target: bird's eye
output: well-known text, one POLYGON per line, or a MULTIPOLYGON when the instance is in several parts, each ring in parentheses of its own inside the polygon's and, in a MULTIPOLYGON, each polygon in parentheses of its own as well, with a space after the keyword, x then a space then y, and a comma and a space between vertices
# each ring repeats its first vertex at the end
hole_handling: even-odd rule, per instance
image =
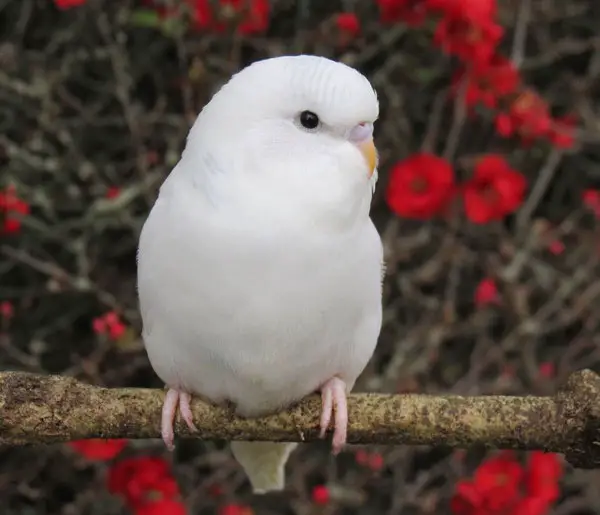
POLYGON ((313 112, 307 110, 300 112, 300 122, 303 127, 310 130, 316 129, 320 123, 319 117, 313 112))

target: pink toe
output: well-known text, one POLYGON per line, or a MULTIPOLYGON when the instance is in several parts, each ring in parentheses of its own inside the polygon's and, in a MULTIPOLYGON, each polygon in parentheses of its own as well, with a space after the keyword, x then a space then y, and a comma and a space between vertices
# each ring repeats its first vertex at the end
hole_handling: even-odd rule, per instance
POLYGON ((338 454, 342 450, 346 443, 347 439, 347 426, 348 422, 346 401, 337 405, 335 421, 335 429, 332 442, 333 452, 334 454, 338 454))
POLYGON ((324 387, 321 394, 322 402, 322 408, 320 422, 320 437, 324 438, 330 423, 333 406, 333 393, 330 388, 324 387))
POLYGON ((179 392, 174 389, 169 389, 165 397, 162 410, 161 421, 161 436, 168 450, 171 451, 174 449, 174 436, 173 423, 179 400, 179 392))
POLYGON ((346 443, 347 437, 348 412, 347 407, 346 385, 343 380, 337 377, 333 377, 324 384, 321 389, 322 395, 321 437, 323 437, 329 425, 333 412, 334 416, 335 427, 332 442, 333 453, 338 454, 343 448, 346 443))
POLYGON ((198 431, 193 421, 193 416, 190 405, 191 400, 191 396, 189 393, 181 392, 179 399, 179 407, 182 417, 191 431, 196 432, 198 431))

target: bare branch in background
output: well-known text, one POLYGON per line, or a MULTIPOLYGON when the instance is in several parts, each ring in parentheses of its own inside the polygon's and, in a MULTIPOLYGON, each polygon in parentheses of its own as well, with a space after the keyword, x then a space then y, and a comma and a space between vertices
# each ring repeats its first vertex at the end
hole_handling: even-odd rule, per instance
MULTIPOLYGON (((537 449, 565 453, 567 460, 575 466, 586 468, 600 467, 600 376, 587 369, 573 374, 554 397, 478 396, 474 397, 384 394, 354 394, 350 396, 348 439, 350 443, 398 444, 464 447, 475 445, 512 449, 537 449)), ((7 445, 52 443, 89 438, 158 438, 161 410, 164 394, 163 390, 136 388, 102 388, 84 384, 70 377, 40 375, 18 372, 2 372, 0 376, 0 443, 7 445)), ((192 406, 198 433, 192 435, 184 424, 176 423, 179 436, 215 440, 312 441, 318 439, 320 400, 315 394, 288 411, 258 419, 241 419, 230 411, 195 400, 192 406)))

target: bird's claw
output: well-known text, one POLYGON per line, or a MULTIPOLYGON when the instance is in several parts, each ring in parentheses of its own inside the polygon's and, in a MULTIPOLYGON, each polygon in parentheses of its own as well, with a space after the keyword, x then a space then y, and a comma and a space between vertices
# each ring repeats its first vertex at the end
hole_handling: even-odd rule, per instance
POLYGON ((173 425, 178 406, 182 417, 191 431, 197 432, 197 429, 193 422, 193 417, 190 405, 191 397, 189 393, 170 387, 166 394, 162 409, 161 426, 161 436, 168 450, 173 452, 174 446, 174 430, 173 425))
POLYGON ((335 425, 332 442, 332 451, 334 455, 338 454, 345 445, 347 437, 348 412, 347 407, 346 384, 339 377, 333 377, 321 386, 322 409, 320 421, 320 438, 324 437, 329 426, 333 412, 334 416, 334 425, 335 425))

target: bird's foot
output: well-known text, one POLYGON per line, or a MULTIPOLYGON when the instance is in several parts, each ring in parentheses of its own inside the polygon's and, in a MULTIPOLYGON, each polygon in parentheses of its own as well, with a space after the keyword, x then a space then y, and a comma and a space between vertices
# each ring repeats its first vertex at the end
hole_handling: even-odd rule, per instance
POLYGON ((189 393, 173 388, 169 388, 166 394, 162 409, 161 426, 161 436, 168 450, 171 451, 174 449, 174 432, 173 425, 178 406, 181 415, 187 425, 193 432, 198 431, 193 422, 193 416, 190 406, 191 396, 189 393))
POLYGON ((321 438, 325 436, 332 417, 332 412, 334 415, 334 423, 335 425, 332 442, 333 454, 338 454, 342 449, 346 443, 348 418, 346 387, 345 382, 337 377, 333 377, 321 386, 322 411, 320 420, 321 438))

